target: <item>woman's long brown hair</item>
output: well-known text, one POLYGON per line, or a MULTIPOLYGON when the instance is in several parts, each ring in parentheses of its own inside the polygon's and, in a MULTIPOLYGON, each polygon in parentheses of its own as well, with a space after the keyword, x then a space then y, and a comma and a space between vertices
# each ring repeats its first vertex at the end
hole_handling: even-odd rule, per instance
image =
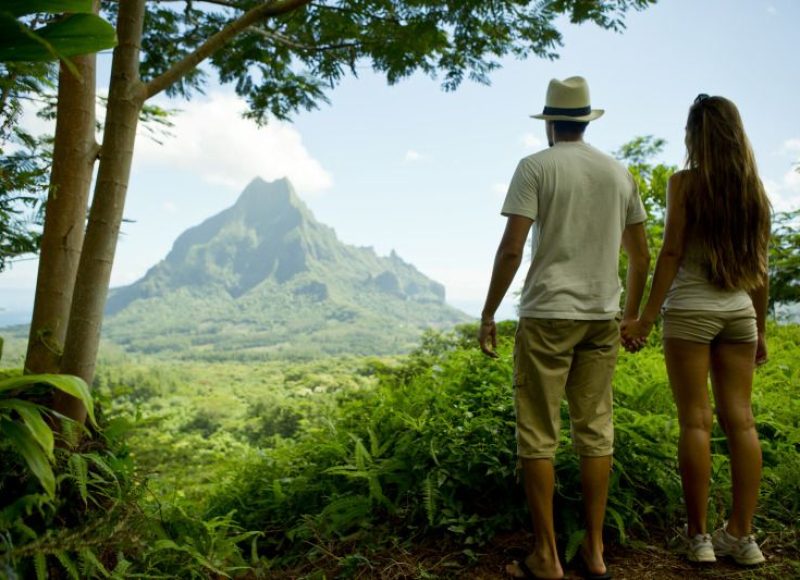
POLYGON ((767 256, 770 234, 771 206, 757 171, 756 162, 739 113, 735 105, 724 97, 700 95, 690 109, 686 129, 687 165, 689 178, 686 201, 688 233, 699 247, 710 281, 719 288, 729 290, 737 289, 752 290, 763 284, 767 274, 767 256))

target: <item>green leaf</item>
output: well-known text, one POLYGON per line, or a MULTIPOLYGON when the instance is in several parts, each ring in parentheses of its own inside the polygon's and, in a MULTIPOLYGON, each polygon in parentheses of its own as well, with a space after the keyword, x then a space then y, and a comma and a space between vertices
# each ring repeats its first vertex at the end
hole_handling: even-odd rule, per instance
POLYGON ((80 576, 74 562, 70 558, 68 554, 64 551, 58 550, 54 554, 62 566, 73 580, 81 580, 80 576))
POLYGON ((565 554, 565 561, 569 562, 574 558, 578 550, 586 535, 586 529, 580 529, 571 533, 568 539, 565 554))
POLYGON ((37 580, 47 580, 48 576, 47 572, 46 559, 45 555, 41 552, 36 552, 33 557, 34 561, 34 566, 37 580))
POLYGON ((2 420, 0 424, 0 430, 11 445, 23 458, 32 472, 50 497, 55 497, 55 477, 47 457, 28 430, 14 421, 2 420))
POLYGON ((79 454, 76 453, 71 455, 68 461, 68 467, 78 487, 81 498, 86 506, 88 499, 88 466, 86 460, 79 454))
POLYGON ((612 507, 608 506, 607 509, 607 513, 611 516, 615 523, 618 529, 620 539, 620 543, 624 545, 627 543, 627 536, 625 530, 625 526, 624 521, 620 513, 612 507))
POLYGON ((0 408, 7 408, 12 409, 19 414, 23 422, 30 432, 36 441, 41 447, 50 461, 53 461, 54 438, 52 430, 47 424, 42 417, 42 412, 40 406, 30 402, 17 399, 12 399, 8 400, 0 400, 0 408))
POLYGON ((68 13, 92 13, 92 0, 3 0, 2 6, 2 10, 7 11, 16 16, 40 13, 51 13, 55 14, 68 13))
POLYGON ((92 424, 96 425, 93 402, 88 385, 81 378, 70 375, 44 374, 36 375, 24 375, 0 380, 0 393, 7 391, 14 390, 40 383, 48 384, 70 395, 79 399, 86 406, 88 414, 92 424))
POLYGON ((83 567, 99 571, 103 577, 109 577, 111 574, 90 548, 85 548, 80 551, 79 557, 85 563, 83 567))
POLYGON ((3 18, 5 22, 3 38, 0 42, 0 61, 41 61, 61 59, 111 48, 116 45, 116 33, 113 26, 95 14, 74 14, 41 28, 32 31, 20 23, 17 30, 8 29, 7 12, 3 18))

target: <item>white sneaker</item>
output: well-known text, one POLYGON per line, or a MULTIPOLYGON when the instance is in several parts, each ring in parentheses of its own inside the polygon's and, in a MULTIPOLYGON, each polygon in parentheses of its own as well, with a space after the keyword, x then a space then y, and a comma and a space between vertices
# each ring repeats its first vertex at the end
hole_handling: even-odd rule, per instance
POLYGON ((723 528, 714 532, 712 540, 714 550, 721 556, 730 556, 737 564, 744 565, 754 565, 762 563, 765 559, 761 551, 752 534, 738 538, 727 532, 727 529, 723 528))
POLYGON ((712 543, 712 539, 710 534, 706 533, 704 534, 698 534, 689 539, 689 544, 687 554, 688 561, 698 563, 711 563, 716 562, 714 547, 712 543))

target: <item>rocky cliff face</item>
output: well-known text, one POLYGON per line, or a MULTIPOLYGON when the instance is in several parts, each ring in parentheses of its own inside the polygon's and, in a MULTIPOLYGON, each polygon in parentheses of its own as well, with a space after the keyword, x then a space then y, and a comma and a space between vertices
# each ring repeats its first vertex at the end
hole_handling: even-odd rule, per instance
MULTIPOLYGON (((445 304, 444 287, 421 273, 394 253, 387 257, 378 257, 372 249, 349 246, 339 241, 333 229, 317 221, 286 179, 268 183, 256 178, 249 184, 233 206, 180 234, 167 257, 134 284, 112 291, 108 303, 107 335, 134 350, 182 351, 186 336, 191 337, 188 352, 202 345, 207 352, 227 352, 249 333, 252 346, 244 350, 262 351, 276 345, 273 338, 281 336, 281 351, 292 352, 292 345, 312 343, 314 334, 358 335, 360 346, 348 343, 354 354, 402 351, 408 341, 426 327, 450 326, 468 317, 445 304), (164 337, 176 334, 176 341, 164 347, 164 337), (259 342, 265 328, 274 330, 259 342)), ((317 341, 315 350, 332 351, 317 341)))

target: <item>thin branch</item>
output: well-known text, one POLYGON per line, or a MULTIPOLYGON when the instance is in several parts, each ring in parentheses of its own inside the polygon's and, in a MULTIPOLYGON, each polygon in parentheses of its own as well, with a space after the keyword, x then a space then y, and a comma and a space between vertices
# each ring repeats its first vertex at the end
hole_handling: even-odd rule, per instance
POLYGON ((244 8, 235 0, 145 0, 149 2, 162 3, 176 3, 180 2, 185 3, 201 3, 217 5, 231 8, 242 9, 244 8))
POLYGON ((348 42, 324 45, 310 45, 304 44, 265 27, 253 27, 253 31, 266 38, 293 49, 301 51, 314 52, 318 52, 341 49, 354 49, 362 46, 360 43, 348 42))
POLYGON ((287 13, 307 5, 312 0, 270 0, 250 10, 218 32, 210 37, 200 47, 176 63, 168 70, 145 85, 144 95, 145 100, 150 98, 164 90, 189 72, 216 51, 241 32, 262 19, 287 13))

